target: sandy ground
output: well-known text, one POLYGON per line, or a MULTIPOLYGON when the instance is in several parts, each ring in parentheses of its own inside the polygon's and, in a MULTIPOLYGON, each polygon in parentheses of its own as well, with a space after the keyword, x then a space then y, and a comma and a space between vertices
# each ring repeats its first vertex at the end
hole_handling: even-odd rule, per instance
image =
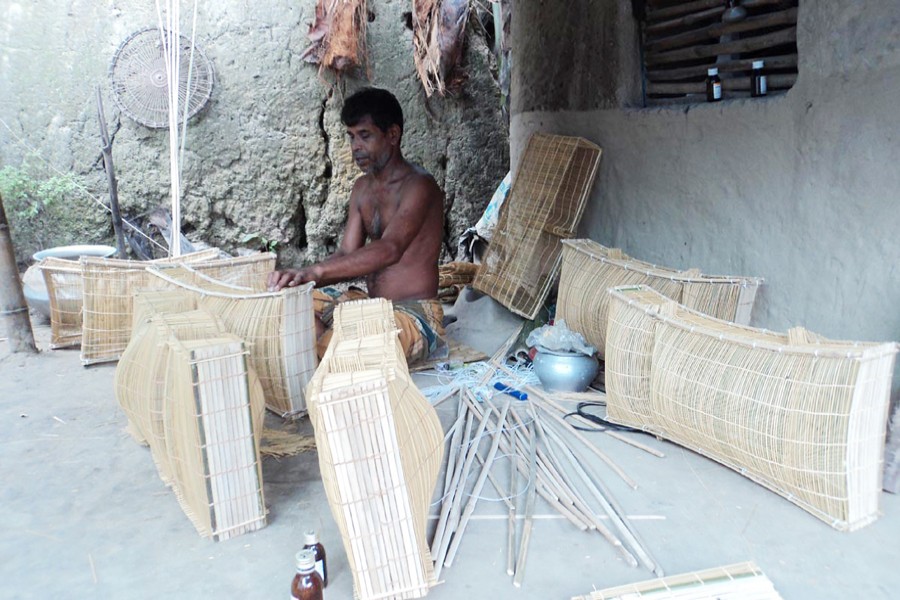
MULTIPOLYGON (((82 368, 76 350, 11 355, 5 342, 0 345, 0 598, 286 598, 304 529, 317 528, 328 552, 331 582, 326 598, 351 599, 353 582, 323 490, 315 452, 278 460, 266 458, 263 466, 269 525, 260 531, 219 543, 200 538, 156 473, 148 449, 135 443, 125 431, 126 419, 113 398, 114 364, 82 368)), ((897 565, 900 530, 900 497, 882 495, 883 518, 855 534, 838 532, 781 498, 720 465, 674 445, 642 435, 640 440, 667 453, 662 460, 597 433, 593 439, 640 484, 634 491, 604 467, 589 461, 627 512, 647 546, 669 575, 750 560, 757 561, 786 599, 895 598, 900 590, 900 570, 897 565)), ((505 512, 492 489, 480 503, 456 559, 428 598, 566 598, 598 588, 652 578, 645 569, 628 567, 598 534, 580 532, 539 501, 524 586, 516 590, 505 572, 505 512)), ((456 408, 447 402, 438 409, 446 424, 456 408)), ((47 348, 48 328, 37 328, 40 346, 47 348)), ((427 375, 419 378, 422 387, 435 384, 427 375)), ((269 426, 281 426, 280 420, 269 416, 269 426)))

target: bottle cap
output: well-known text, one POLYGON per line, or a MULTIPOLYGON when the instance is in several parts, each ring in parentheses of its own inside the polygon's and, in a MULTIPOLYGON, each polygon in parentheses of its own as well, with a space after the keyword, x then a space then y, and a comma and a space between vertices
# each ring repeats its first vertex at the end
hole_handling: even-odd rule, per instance
POLYGON ((307 545, 313 545, 318 543, 318 538, 316 532, 313 530, 309 530, 304 533, 304 543, 307 545))
POLYGON ((718 75, 718 68, 709 68, 708 71, 708 75, 711 76, 718 75))
POLYGON ((764 61, 762 60, 757 60, 752 62, 752 68, 755 69, 762 69, 764 66, 764 61))
POLYGON ((309 550, 302 550, 297 553, 295 558, 298 571, 299 570, 309 570, 315 568, 315 555, 313 551, 309 550))

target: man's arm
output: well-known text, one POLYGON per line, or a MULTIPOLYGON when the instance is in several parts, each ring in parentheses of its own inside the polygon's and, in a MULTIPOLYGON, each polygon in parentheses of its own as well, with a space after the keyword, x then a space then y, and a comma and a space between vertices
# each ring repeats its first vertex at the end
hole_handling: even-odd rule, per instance
MULTIPOLYGON (((348 211, 348 216, 339 248, 331 255, 320 262, 326 262, 347 255, 364 246, 366 235, 357 199, 358 193, 357 189, 358 181, 351 192, 348 211)), ((315 281, 310 272, 312 266, 299 269, 286 269, 270 273, 267 282, 268 288, 273 291, 282 289, 283 287, 299 285, 308 281, 315 281)))
MULTIPOLYGON (((404 187, 398 209, 387 226, 381 238, 364 245, 365 235, 359 210, 351 210, 345 235, 340 251, 325 261, 294 271, 276 272, 270 275, 269 287, 276 290, 289 286, 294 286, 313 281, 322 286, 366 276, 392 265, 399 261, 418 233, 427 215, 435 190, 435 183, 429 177, 416 177, 404 187), (350 224, 352 216, 358 220, 355 226, 350 224)), ((356 205, 351 198, 351 205, 356 205)))

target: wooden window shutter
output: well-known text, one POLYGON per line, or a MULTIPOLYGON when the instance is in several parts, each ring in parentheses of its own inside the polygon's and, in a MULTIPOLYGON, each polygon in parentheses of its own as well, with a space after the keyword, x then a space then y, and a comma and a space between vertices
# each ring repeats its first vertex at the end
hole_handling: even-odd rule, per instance
POLYGON ((763 59, 769 94, 783 92, 792 87, 796 79, 798 62, 796 39, 798 0, 633 0, 634 13, 641 23, 643 64, 646 102, 650 105, 705 101, 705 81, 708 68, 717 67, 722 81, 725 98, 750 97, 752 62, 763 59))

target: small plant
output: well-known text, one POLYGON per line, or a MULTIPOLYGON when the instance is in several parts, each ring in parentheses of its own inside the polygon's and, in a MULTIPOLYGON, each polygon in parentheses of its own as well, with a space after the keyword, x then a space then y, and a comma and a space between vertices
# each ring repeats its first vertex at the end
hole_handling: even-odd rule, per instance
POLYGON ((278 244, 278 240, 270 239, 257 232, 245 234, 241 239, 239 243, 250 245, 261 252, 276 252, 278 244))
POLYGON ((77 177, 71 174, 56 174, 44 179, 33 178, 25 168, 6 166, 0 170, 0 193, 3 197, 6 205, 11 214, 10 218, 15 219, 33 220, 54 206, 62 202, 76 191, 80 185, 77 177))

